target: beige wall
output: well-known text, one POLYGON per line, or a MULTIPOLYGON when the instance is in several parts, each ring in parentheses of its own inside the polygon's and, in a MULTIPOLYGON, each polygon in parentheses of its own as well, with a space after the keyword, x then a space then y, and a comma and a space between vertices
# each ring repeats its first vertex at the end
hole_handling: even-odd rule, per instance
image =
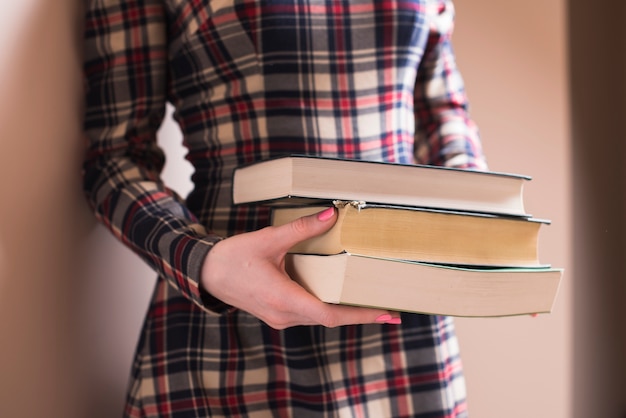
POLYGON ((571 230, 572 220, 570 166, 571 149, 568 122, 568 88, 565 0, 541 2, 541 6, 531 7, 525 2, 473 0, 456 2, 457 22, 454 38, 458 61, 464 76, 470 99, 472 115, 480 127, 490 169, 528 174, 534 178, 524 191, 528 211, 538 217, 552 219, 552 224, 543 230, 540 237, 540 257, 543 262, 566 268, 563 284, 553 314, 544 316, 497 319, 458 319, 457 325, 466 372, 470 409, 477 418, 525 418, 530 417, 567 418, 572 416, 572 325, 571 302, 572 297, 571 230))
MULTIPOLYGON (((455 44, 472 103, 472 114, 480 126, 491 169, 531 174, 534 179, 526 191, 529 212, 554 221, 541 235, 541 259, 566 269, 565 282, 553 314, 546 316, 486 320, 457 319, 468 382, 470 405, 474 417, 617 417, 624 389, 612 365, 623 358, 623 340, 610 331, 620 327, 619 292, 623 292, 624 276, 617 263, 623 259, 624 243, 620 235, 626 228, 608 221, 623 219, 624 205, 623 180, 621 197, 607 198, 608 175, 624 176, 620 156, 624 126, 618 110, 601 120, 612 120, 599 132, 588 103, 601 103, 614 88, 584 54, 572 54, 583 73, 574 72, 573 95, 574 134, 570 133, 567 55, 568 51, 566 0, 552 0, 534 8, 520 2, 457 1, 458 19, 455 44), (609 153, 594 147, 597 132, 611 139, 609 153), (595 80, 604 80, 603 90, 585 89, 595 80), (604 202, 603 211, 588 201, 588 195, 604 202)), ((120 416, 131 357, 154 280, 152 272, 90 220, 78 191, 79 150, 78 115, 80 84, 74 37, 76 10, 71 0, 27 0, 0 3, 0 280, 0 417, 103 417, 120 416)), ((165 125, 159 137, 169 156, 165 180, 183 194, 189 189, 189 167, 175 164, 181 154, 179 133, 171 123, 165 125)), ((572 22, 584 26, 588 12, 582 0, 573 0, 572 22)), ((611 48, 601 52, 607 71, 612 61, 611 48)), ((586 29, 578 40, 593 50, 594 43, 585 43, 586 29)), ((603 28, 601 16, 597 15, 594 28, 603 28)), ((608 7, 600 9, 618 21, 608 7)))

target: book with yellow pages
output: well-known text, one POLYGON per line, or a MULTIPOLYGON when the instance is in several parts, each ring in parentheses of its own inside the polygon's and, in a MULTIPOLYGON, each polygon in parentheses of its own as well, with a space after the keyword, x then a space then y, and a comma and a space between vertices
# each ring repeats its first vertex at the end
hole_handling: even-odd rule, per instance
POLYGON ((270 205, 310 203, 321 200, 365 201, 373 203, 421 207, 523 216, 529 216, 524 210, 523 187, 530 177, 521 175, 422 165, 411 165, 295 155, 291 155, 237 167, 233 174, 232 195, 234 204, 259 203, 270 205))
POLYGON ((374 307, 396 311, 468 317, 485 317, 508 316, 551 312, 558 292, 563 270, 548 268, 524 269, 473 269, 371 257, 343 253, 335 255, 287 254, 286 259, 286 269, 290 276, 312 294, 327 303, 374 307))
MULTIPOLYGON (((380 205, 357 202, 335 202, 338 212, 337 222, 328 232, 300 243, 289 252, 330 255, 345 252, 360 255, 409 260, 433 263, 446 263, 458 265, 499 266, 514 267, 542 267, 538 255, 538 238, 541 226, 549 221, 529 218, 496 216, 483 214, 380 205)), ((272 225, 282 225, 301 217, 321 211, 326 207, 314 206, 278 207, 272 209, 272 225)))

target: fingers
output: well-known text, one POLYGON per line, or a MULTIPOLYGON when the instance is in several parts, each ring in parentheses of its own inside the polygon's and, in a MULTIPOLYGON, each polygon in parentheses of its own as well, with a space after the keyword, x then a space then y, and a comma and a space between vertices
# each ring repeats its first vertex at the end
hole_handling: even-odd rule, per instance
POLYGON ((397 325, 401 324, 401 318, 399 313, 382 310, 348 306, 324 304, 325 306, 319 312, 317 320, 318 324, 328 327, 332 327, 356 324, 370 324, 374 323, 381 324, 392 324, 397 325))
POLYGON ((266 295, 258 294, 263 302, 254 310, 248 312, 256 316, 272 328, 283 329, 300 325, 320 325, 331 328, 345 325, 362 324, 401 324, 400 313, 379 309, 331 304, 324 303, 286 276, 285 280, 277 281, 273 291, 266 295))
MULTIPOLYGON (((378 323, 397 324, 401 322, 399 313, 376 309, 350 306, 325 304, 301 288, 297 298, 295 292, 292 298, 282 301, 287 304, 293 303, 293 306, 283 306, 283 312, 287 311, 291 312, 290 318, 300 324, 313 325, 322 325, 328 327, 335 327, 344 325, 378 323)), ((331 207, 325 210, 313 215, 303 217, 287 224, 275 227, 271 230, 272 242, 285 253, 292 247, 302 241, 327 232, 336 223, 336 210, 331 207)), ((284 328, 292 325, 286 323, 276 324, 268 324, 276 328, 284 328)))
MULTIPOLYGON (((322 302, 295 283, 291 282, 295 288, 296 285, 299 289, 292 292, 292 297, 283 301, 282 311, 290 313, 289 317, 298 324, 313 325, 320 325, 331 328, 345 325, 362 324, 401 324, 400 314, 396 312, 372 308, 330 304, 322 302)), ((283 328, 293 325, 290 323, 283 323, 278 328, 283 328)), ((276 328, 275 324, 268 324, 276 328)))
POLYGON ((321 234, 329 230, 336 223, 336 212, 333 206, 332 207, 313 215, 303 217, 284 225, 278 226, 273 228, 273 234, 275 239, 274 243, 284 252, 298 243, 305 240, 321 234))
POLYGON ((284 270, 284 255, 289 249, 299 242, 328 231, 335 223, 337 217, 333 207, 313 215, 304 217, 282 226, 265 228, 252 232, 233 236, 217 243, 209 253, 203 266, 201 284, 206 291, 226 303, 250 313, 274 328, 279 329, 300 325, 320 325, 331 327, 353 324, 381 323, 396 324, 400 323, 399 314, 378 309, 326 304, 308 292, 289 277, 284 270))
POLYGON ((308 317, 311 325, 321 325, 325 327, 331 328, 348 325, 363 324, 392 324, 397 325, 401 324, 401 318, 399 313, 382 310, 341 305, 323 304, 312 316, 308 317))

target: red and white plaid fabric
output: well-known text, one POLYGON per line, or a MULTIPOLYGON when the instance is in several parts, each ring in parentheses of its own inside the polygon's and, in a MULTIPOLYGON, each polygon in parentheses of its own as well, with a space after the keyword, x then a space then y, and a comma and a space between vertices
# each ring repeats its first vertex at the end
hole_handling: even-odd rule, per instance
POLYGON ((415 162, 482 169, 485 165, 476 129, 467 113, 467 101, 450 43, 454 10, 450 1, 298 0, 88 0, 85 27, 85 76, 87 92, 85 118, 87 149, 84 167, 85 191, 98 219, 158 272, 159 278, 137 350, 125 413, 128 417, 457 417, 466 415, 465 391, 456 337, 450 318, 404 314, 402 326, 372 325, 336 328, 298 327, 278 331, 200 291, 198 283, 202 260, 220 238, 268 225, 268 210, 256 206, 232 207, 230 190, 232 170, 238 165, 290 153, 405 163, 415 162), (156 143, 156 132, 162 121, 167 100, 174 105, 194 172, 194 189, 185 200, 166 188, 159 177, 165 158, 156 143))

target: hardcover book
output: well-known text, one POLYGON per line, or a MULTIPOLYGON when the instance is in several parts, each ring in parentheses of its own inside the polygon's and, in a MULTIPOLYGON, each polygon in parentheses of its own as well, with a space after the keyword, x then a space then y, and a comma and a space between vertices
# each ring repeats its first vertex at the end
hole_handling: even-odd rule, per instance
MULTIPOLYGON (((541 267, 538 254, 538 239, 540 227, 548 221, 515 217, 501 217, 483 214, 380 205, 357 202, 335 202, 339 214, 336 223, 328 232, 300 243, 289 252, 330 255, 346 252, 351 254, 437 263, 449 263, 459 265, 541 267)), ((326 207, 312 206, 280 207, 272 209, 272 225, 282 225, 301 217, 322 211, 326 207)))
POLYGON ((234 204, 258 202, 277 205, 284 204, 293 205, 325 200, 365 201, 371 203, 398 205, 523 216, 530 216, 525 212, 523 198, 523 186, 531 178, 521 175, 419 165, 410 165, 293 155, 263 161, 239 167, 234 171, 232 191, 234 204))
POLYGON ((526 269, 473 269, 361 256, 345 253, 336 255, 320 255, 288 254, 286 258, 286 268, 291 277, 319 299, 327 303, 366 306, 405 312, 470 317, 508 316, 551 312, 558 292, 563 270, 548 268, 526 269))

